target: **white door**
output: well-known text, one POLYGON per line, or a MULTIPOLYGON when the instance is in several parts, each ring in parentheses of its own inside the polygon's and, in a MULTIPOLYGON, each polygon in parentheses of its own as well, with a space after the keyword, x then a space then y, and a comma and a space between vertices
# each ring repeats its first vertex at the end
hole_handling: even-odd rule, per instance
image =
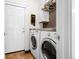
POLYGON ((4 32, 5 38, 5 53, 17 51, 22 50, 24 50, 24 8, 17 6, 6 4, 5 5, 5 34, 4 32))
POLYGON ((57 50, 58 54, 57 55, 57 59, 72 59, 72 55, 71 57, 72 54, 71 50, 72 52, 71 47, 70 43, 71 45, 70 41, 72 41, 72 35, 71 37, 72 33, 72 22, 71 24, 72 20, 72 1, 70 0, 56 0, 57 4, 57 10, 56 8, 57 12, 56 11, 57 18, 56 16, 57 20, 56 18, 56 25, 58 26, 56 26, 58 38, 57 46, 57 50))

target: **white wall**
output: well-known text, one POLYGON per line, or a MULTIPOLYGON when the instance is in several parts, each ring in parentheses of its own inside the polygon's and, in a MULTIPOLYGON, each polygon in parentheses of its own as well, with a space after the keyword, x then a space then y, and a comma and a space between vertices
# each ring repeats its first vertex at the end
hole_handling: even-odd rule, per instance
POLYGON ((29 16, 27 16, 30 22, 31 18, 29 17, 32 15, 30 14, 35 14, 36 16, 36 27, 39 27, 38 22, 39 18, 38 14, 40 13, 38 13, 39 9, 39 0, 29 0, 26 2, 27 8, 27 13, 28 11, 27 15, 29 16))

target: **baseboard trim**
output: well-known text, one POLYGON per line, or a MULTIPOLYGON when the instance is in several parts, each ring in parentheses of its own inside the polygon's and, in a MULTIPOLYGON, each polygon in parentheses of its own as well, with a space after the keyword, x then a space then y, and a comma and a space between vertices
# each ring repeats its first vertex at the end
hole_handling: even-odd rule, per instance
POLYGON ((24 51, 25 50, 21 50, 17 51, 6 53, 4 54, 10 54, 20 52, 24 51))

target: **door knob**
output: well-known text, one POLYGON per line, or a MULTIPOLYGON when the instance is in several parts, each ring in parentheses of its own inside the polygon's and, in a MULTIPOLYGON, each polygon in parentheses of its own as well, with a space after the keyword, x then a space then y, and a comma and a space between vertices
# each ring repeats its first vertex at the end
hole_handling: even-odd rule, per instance
POLYGON ((57 34, 57 39, 60 40, 60 36, 58 35, 57 34))
POLYGON ((60 40, 60 35, 56 34, 55 37, 57 40, 60 40))
POLYGON ((4 32, 4 36, 8 34, 4 32))

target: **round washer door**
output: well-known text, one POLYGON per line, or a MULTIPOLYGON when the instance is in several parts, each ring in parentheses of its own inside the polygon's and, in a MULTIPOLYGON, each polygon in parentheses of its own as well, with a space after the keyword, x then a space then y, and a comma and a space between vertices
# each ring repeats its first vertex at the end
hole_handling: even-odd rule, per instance
POLYGON ((34 36, 31 37, 32 49, 35 50, 37 48, 37 44, 36 37, 34 36))
POLYGON ((47 41, 43 41, 41 48, 42 54, 44 58, 45 59, 56 59, 56 50, 55 45, 57 44, 53 41, 49 39, 45 40, 47 41))

